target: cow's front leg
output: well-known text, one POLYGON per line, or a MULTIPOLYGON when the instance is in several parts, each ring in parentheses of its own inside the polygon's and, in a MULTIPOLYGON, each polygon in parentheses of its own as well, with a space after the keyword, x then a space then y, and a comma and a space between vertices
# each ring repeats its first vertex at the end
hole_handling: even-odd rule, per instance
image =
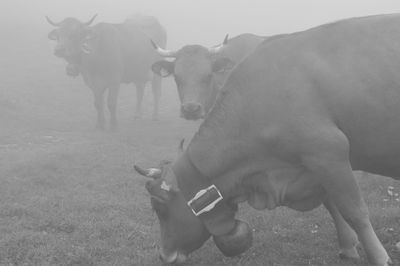
POLYGON ((112 130, 116 130, 118 122, 117 121, 116 113, 118 98, 119 87, 115 87, 113 88, 109 88, 107 101, 108 107, 110 114, 110 129, 112 130))
POLYGON ((334 204, 328 199, 324 200, 324 205, 329 212, 334 222, 338 238, 340 252, 339 254, 341 258, 348 259, 359 259, 359 255, 356 247, 359 242, 356 234, 354 231, 344 219, 334 204))
POLYGON ((372 265, 387 266, 390 260, 389 256, 376 235, 371 224, 367 207, 361 195, 361 193, 353 173, 349 160, 349 143, 347 138, 339 129, 332 127, 319 128, 314 131, 319 134, 308 139, 303 147, 304 151, 302 158, 303 165, 317 177, 327 192, 329 198, 346 221, 353 229, 356 233, 372 265))
POLYGON ((156 75, 154 75, 152 81, 152 88, 154 103, 154 107, 152 117, 153 120, 158 120, 159 108, 159 103, 161 95, 161 86, 162 78, 156 75))
POLYGON ((97 117, 96 128, 97 129, 103 130, 105 127, 104 105, 104 93, 105 89, 100 89, 94 88, 92 90, 94 97, 94 105, 96 109, 97 113, 97 117))
POLYGON ((142 103, 144 94, 145 84, 139 83, 137 84, 136 85, 136 90, 137 100, 136 104, 135 119, 137 119, 141 118, 142 114, 142 103))

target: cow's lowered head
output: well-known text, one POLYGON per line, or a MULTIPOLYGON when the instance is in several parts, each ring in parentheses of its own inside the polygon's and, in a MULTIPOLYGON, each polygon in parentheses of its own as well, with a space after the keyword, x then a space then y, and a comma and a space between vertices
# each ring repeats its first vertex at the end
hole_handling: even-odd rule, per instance
POLYGON ((153 72, 163 77, 173 75, 177 86, 181 104, 181 116, 186 119, 191 120, 195 120, 203 118, 208 112, 212 106, 218 93, 218 88, 223 84, 218 84, 224 74, 234 66, 234 62, 227 57, 223 56, 223 51, 228 42, 228 36, 226 36, 224 42, 220 45, 209 48, 204 47, 200 45, 187 45, 177 51, 166 50, 161 48, 153 42, 152 43, 159 55, 165 58, 169 58, 174 60, 163 60, 155 62, 152 66, 153 72))
POLYGON ((91 19, 86 22, 82 22, 74 18, 66 18, 60 22, 53 22, 50 18, 46 16, 48 23, 56 27, 48 34, 48 38, 57 42, 57 43, 54 49, 54 54, 58 57, 64 58, 70 63, 74 64, 79 57, 82 52, 87 52, 86 44, 90 35, 91 31, 89 27, 95 19, 97 15, 94 15, 91 19))
POLYGON ((252 236, 251 231, 247 223, 237 220, 232 220, 233 228, 227 233, 220 235, 211 234, 206 226, 199 217, 195 215, 188 205, 183 195, 179 190, 176 182, 176 178, 171 167, 171 162, 163 161, 158 167, 145 169, 135 165, 135 170, 140 174, 150 179, 146 183, 146 188, 150 196, 152 207, 158 216, 160 228, 161 236, 160 258, 167 263, 181 263, 185 261, 189 253, 193 252, 202 246, 212 235, 215 243, 222 253, 227 256, 235 256, 245 251, 251 246, 252 240, 252 236))

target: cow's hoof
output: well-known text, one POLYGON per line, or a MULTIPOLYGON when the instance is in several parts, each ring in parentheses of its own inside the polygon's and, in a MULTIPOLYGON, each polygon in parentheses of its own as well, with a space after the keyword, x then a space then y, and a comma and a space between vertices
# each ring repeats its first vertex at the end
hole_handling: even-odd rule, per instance
POLYGON ((340 254, 339 252, 339 256, 341 259, 348 260, 356 260, 360 259, 360 257, 357 250, 355 246, 354 247, 347 249, 341 249, 340 254))
POLYGON ((385 263, 371 263, 371 265, 376 266, 392 266, 394 265, 393 262, 389 256, 387 260, 385 263))

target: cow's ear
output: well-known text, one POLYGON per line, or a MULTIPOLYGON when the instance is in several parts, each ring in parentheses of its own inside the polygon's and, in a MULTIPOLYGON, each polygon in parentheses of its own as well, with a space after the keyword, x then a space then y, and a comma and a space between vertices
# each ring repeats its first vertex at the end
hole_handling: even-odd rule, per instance
POLYGON ((226 57, 218 57, 215 61, 213 65, 213 72, 218 73, 222 73, 226 71, 228 71, 234 67, 235 63, 230 59, 226 57))
POLYGON ((156 74, 162 77, 166 77, 174 73, 174 62, 166 61, 167 60, 162 60, 154 63, 153 63, 152 67, 152 71, 156 74))
POLYGON ((58 29, 53 29, 53 30, 49 32, 48 37, 48 39, 53 40, 58 40, 59 35, 58 34, 58 29))

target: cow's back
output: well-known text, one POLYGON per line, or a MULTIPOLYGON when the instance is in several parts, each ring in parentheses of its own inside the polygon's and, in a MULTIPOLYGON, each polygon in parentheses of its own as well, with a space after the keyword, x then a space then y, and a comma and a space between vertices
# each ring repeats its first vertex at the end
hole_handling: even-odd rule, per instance
POLYGON ((378 171, 367 167, 387 168, 388 173, 381 174, 394 175, 389 171, 394 171, 399 159, 400 143, 397 138, 400 131, 400 76, 397 72, 400 68, 400 15, 383 15, 361 18, 351 19, 321 26, 307 31, 288 35, 271 41, 265 41, 235 69, 223 90, 233 87, 241 96, 241 103, 255 122, 263 120, 281 125, 285 121, 300 121, 304 124, 321 125, 322 121, 336 125, 349 138, 353 168, 374 172, 378 171), (360 165, 361 163, 373 162, 377 165, 360 165))
POLYGON ((116 83, 144 83, 152 79, 151 65, 160 58, 151 44, 151 37, 165 45, 166 41, 166 32, 154 17, 150 17, 153 23, 149 23, 149 17, 145 23, 140 24, 137 19, 127 19, 123 24, 99 23, 92 27, 93 32, 95 32, 97 45, 97 50, 92 54, 86 55, 83 64, 85 81, 90 85, 95 79, 97 83, 102 81, 105 86, 116 86, 116 83))
POLYGON ((167 36, 166 32, 164 28, 156 18, 152 16, 148 16, 139 14, 135 14, 127 19, 124 23, 129 25, 132 24, 138 26, 145 34, 159 46, 162 48, 166 48, 167 36))
POLYGON ((151 38, 165 46, 166 42, 166 34, 164 29, 155 18, 151 17, 151 22, 148 17, 145 23, 141 23, 136 19, 128 19, 122 24, 118 25, 118 30, 120 34, 120 38, 122 52, 124 59, 125 68, 123 82, 146 82, 152 78, 151 65, 160 58, 154 49, 151 44, 151 38))

